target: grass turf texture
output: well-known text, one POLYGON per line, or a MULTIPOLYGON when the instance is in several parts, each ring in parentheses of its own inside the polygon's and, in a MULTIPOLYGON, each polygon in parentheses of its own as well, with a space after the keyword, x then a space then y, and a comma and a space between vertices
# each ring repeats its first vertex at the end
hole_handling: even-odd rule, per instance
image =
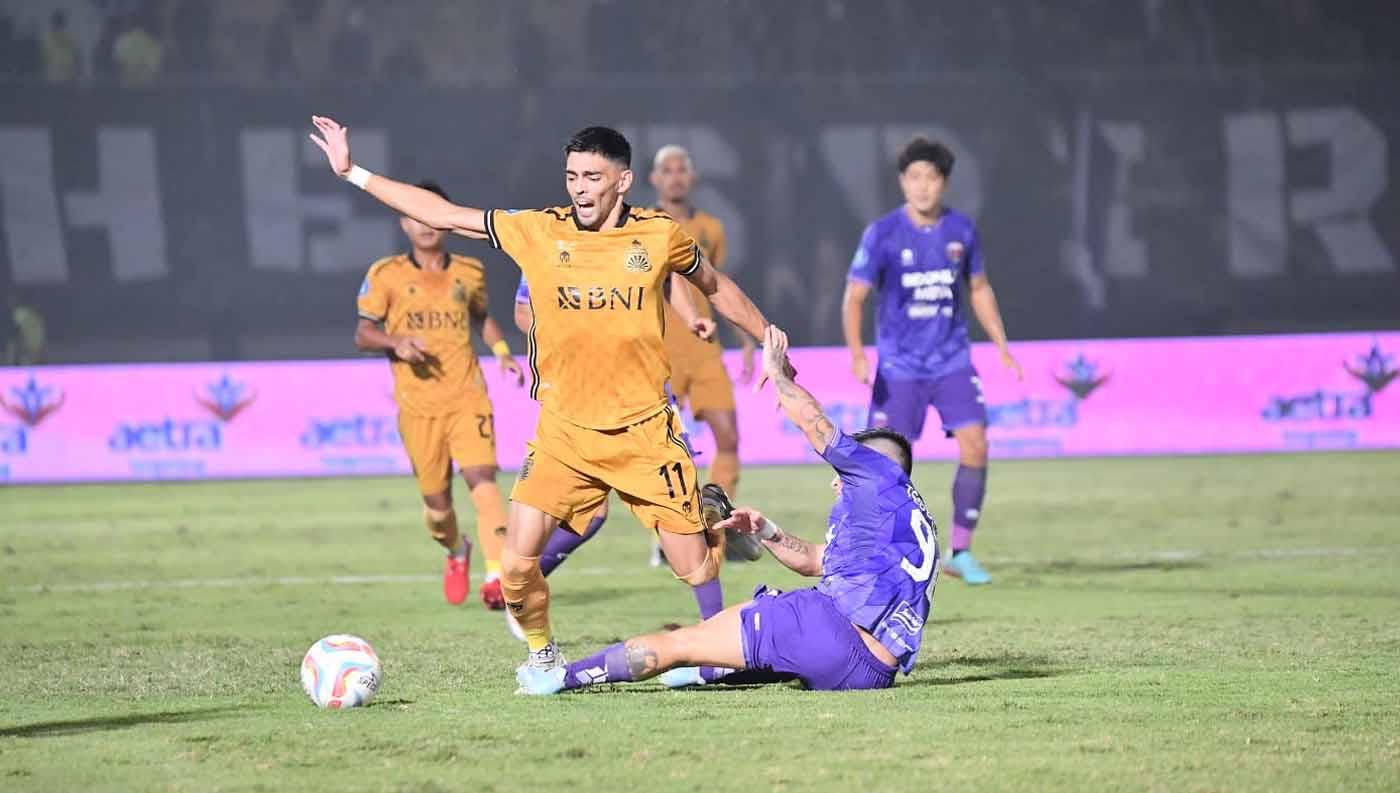
MULTIPOLYGON (((944 578, 917 671, 886 692, 827 694, 785 688, 670 692, 650 683, 543 699, 514 697, 512 671, 524 654, 495 613, 441 602, 438 552, 426 537, 410 479, 0 489, 0 790, 725 790, 1124 789, 1176 791, 1395 790, 1400 776, 1400 535, 1400 455, 1369 455, 998 463, 978 547, 997 583, 976 591, 944 578), (355 632, 373 641, 388 677, 373 707, 345 712, 318 711, 300 693, 296 664, 313 639, 332 632, 355 632), (333 576, 380 576, 361 583, 322 583, 333 576)), ((692 597, 667 573, 646 567, 647 537, 617 508, 607 527, 553 578, 555 629, 571 657, 695 612, 692 597)), ((829 498, 825 468, 748 469, 741 503, 761 505, 798 534, 820 538, 829 498)), ((758 581, 793 587, 799 580, 769 561, 725 567, 727 602, 742 600, 758 581)), ((915 475, 942 525, 946 520, 949 467, 923 465, 915 475)))

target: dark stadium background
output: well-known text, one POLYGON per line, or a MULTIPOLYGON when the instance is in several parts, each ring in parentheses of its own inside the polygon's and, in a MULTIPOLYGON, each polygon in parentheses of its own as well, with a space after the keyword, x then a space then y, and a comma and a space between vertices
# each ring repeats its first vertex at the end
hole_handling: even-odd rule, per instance
MULTIPOLYGON (((69 0, 0 6, 0 289, 46 318, 49 362, 216 360, 352 356, 353 297, 367 264, 403 244, 391 217, 370 199, 334 180, 305 138, 311 112, 333 115, 350 125, 357 160, 401 178, 435 178, 463 203, 517 208, 563 202, 559 146, 571 130, 590 123, 621 125, 633 136, 639 171, 663 142, 690 145, 703 179, 696 201, 728 224, 735 276, 800 344, 839 344, 839 296, 848 259, 864 222, 898 202, 891 151, 918 130, 948 139, 959 153, 950 202, 976 215, 1012 339, 1225 334, 1383 328, 1400 316, 1400 202, 1393 150, 1400 141, 1400 13, 1376 0, 1065 0, 725 2, 430 2, 69 0)), ((517 270, 480 242, 454 245, 489 262, 493 310, 507 318, 517 270)))

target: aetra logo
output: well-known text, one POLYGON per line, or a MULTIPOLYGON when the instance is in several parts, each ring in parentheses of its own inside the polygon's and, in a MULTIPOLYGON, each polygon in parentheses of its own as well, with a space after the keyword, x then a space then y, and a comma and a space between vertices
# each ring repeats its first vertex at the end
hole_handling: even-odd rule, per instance
POLYGON ((1388 387, 1400 374, 1400 369, 1396 369, 1396 356, 1386 354, 1375 341, 1367 354, 1357 356, 1354 361, 1342 363, 1343 370, 1364 385, 1364 390, 1352 392, 1319 388, 1310 391, 1288 395, 1274 395, 1260 414, 1265 421, 1328 421, 1369 420, 1373 414, 1373 397, 1388 387))
POLYGON ((315 450, 327 448, 369 448, 398 446, 400 442, 396 421, 391 417, 356 414, 351 416, 329 418, 311 417, 298 442, 305 448, 315 450))

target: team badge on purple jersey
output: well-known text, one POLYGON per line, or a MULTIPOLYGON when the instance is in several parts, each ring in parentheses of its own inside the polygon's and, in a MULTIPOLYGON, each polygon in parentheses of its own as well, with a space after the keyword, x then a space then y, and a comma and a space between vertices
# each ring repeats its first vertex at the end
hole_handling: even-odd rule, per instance
POLYGON ((870 285, 877 293, 877 341, 880 373, 893 380, 931 379, 971 367, 967 319, 961 293, 970 278, 983 272, 983 261, 975 225, 967 215, 945 208, 935 225, 916 227, 902 207, 877 220, 866 228, 850 266, 848 278, 870 285))

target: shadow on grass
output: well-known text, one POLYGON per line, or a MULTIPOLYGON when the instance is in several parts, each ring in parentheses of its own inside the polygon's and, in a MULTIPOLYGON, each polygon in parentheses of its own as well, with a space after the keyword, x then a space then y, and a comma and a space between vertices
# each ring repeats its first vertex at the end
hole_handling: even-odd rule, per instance
POLYGON ((1025 568, 1033 572, 1067 574, 1104 574, 1145 571, 1167 572, 1204 569, 1209 566, 1203 561, 1195 559, 1163 559, 1159 560, 1053 560, 1025 568))
POLYGON ((214 707, 177 711, 168 711, 108 716, 71 720, 43 722, 0 728, 0 738, 15 737, 39 737, 60 736, 125 729, 152 724, 174 724, 212 720, 226 717, 240 709, 229 707, 214 707))
POLYGON ((917 675, 912 679, 899 685, 907 686, 946 686, 1005 680, 1020 680, 1045 678, 1066 674, 1069 670, 1056 667, 1044 656, 1014 655, 1010 656, 957 656, 943 660, 920 663, 916 668, 917 675), (948 675, 949 668, 972 667, 979 671, 958 675, 948 675))

